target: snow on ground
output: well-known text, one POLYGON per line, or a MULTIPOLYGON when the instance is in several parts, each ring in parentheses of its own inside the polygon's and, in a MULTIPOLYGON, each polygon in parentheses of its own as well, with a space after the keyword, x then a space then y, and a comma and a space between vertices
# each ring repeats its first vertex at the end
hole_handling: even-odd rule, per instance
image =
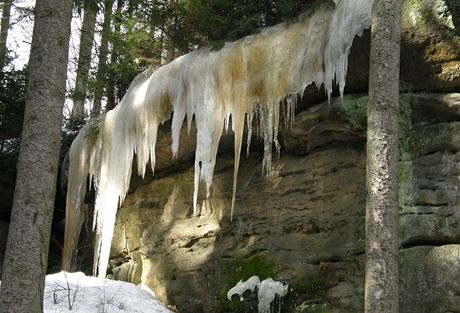
POLYGON ((44 313, 60 313, 67 312, 90 313, 172 313, 166 307, 157 300, 148 292, 130 283, 85 276, 82 272, 70 273, 61 272, 46 276, 46 283, 44 301, 44 313))

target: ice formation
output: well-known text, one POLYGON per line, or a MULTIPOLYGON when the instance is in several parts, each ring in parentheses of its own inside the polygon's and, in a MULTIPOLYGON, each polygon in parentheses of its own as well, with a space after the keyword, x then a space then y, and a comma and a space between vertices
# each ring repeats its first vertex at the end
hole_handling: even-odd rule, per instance
POLYGON ((288 284, 284 285, 283 283, 275 281, 270 278, 268 278, 261 282, 258 292, 258 313, 270 313, 271 304, 275 302, 276 298, 279 297, 279 305, 278 312, 281 312, 281 299, 287 294, 288 290, 288 284))
POLYGON ((158 126, 172 116, 172 150, 174 155, 178 154, 180 132, 185 118, 189 132, 194 117, 197 131, 193 207, 196 215, 199 182, 204 180, 208 196, 211 186, 218 145, 223 130, 233 129, 235 162, 231 213, 235 202, 236 183, 245 123, 248 127, 248 146, 250 139, 252 121, 255 117, 258 122, 258 135, 265 141, 263 168, 267 171, 271 169, 272 148, 280 149, 277 138, 280 115, 280 104, 286 104, 288 116, 292 119, 297 94, 301 94, 307 86, 313 83, 318 87, 324 84, 329 98, 335 80, 342 94, 344 90, 348 55, 354 37, 370 26, 372 0, 334 0, 335 6, 323 5, 312 14, 304 14, 295 22, 267 28, 259 34, 247 37, 235 42, 228 43, 220 50, 201 49, 187 54, 156 70, 147 70, 136 78, 117 107, 99 119, 85 126, 72 145, 69 156, 70 161, 66 215, 66 228, 63 257, 63 269, 70 269, 82 222, 82 207, 89 179, 96 189, 95 213, 94 221, 96 230, 95 269, 101 277, 105 276, 118 206, 122 203, 129 187, 133 158, 136 157, 137 173, 143 177, 149 160, 153 171, 155 164, 155 148, 158 126))
POLYGON ((231 301, 233 295, 237 295, 240 297, 240 301, 243 301, 243 295, 245 291, 249 290, 252 292, 254 292, 257 286, 257 289, 260 285, 260 280, 258 276, 251 276, 245 283, 241 280, 233 287, 227 292, 227 299, 231 301))
POLYGON ((274 304, 278 296, 279 304, 278 312, 281 312, 281 299, 287 294, 288 290, 288 284, 284 285, 283 283, 275 281, 271 278, 267 278, 261 282, 258 276, 251 276, 245 283, 241 280, 233 287, 227 292, 227 298, 231 301, 232 296, 236 294, 240 297, 240 301, 243 301, 243 293, 249 290, 253 293, 257 288, 258 304, 258 313, 270 313, 272 303, 274 304))

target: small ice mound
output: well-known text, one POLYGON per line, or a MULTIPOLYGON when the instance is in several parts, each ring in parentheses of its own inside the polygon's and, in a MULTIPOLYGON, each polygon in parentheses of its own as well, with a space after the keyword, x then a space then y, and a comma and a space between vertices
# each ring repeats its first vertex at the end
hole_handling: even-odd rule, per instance
POLYGON ((278 312, 281 312, 281 301, 283 297, 287 294, 288 290, 288 284, 284 285, 283 283, 276 281, 270 278, 268 278, 261 282, 258 292, 258 313, 270 313, 271 304, 275 302, 275 301, 278 296, 279 303, 279 307, 278 312))
POLYGON ((232 288, 227 292, 227 299, 231 301, 233 295, 237 294, 240 298, 240 301, 243 301, 243 295, 245 291, 249 290, 253 293, 255 291, 256 287, 259 287, 261 283, 259 277, 257 276, 251 276, 245 283, 241 280, 232 288))
POLYGON ((243 295, 245 291, 250 290, 251 292, 255 292, 257 288, 258 306, 258 313, 271 313, 271 305, 278 300, 279 306, 277 312, 281 312, 281 301, 283 297, 287 294, 288 290, 288 284, 284 284, 280 282, 275 281, 271 278, 267 278, 261 282, 258 276, 251 276, 248 280, 244 282, 241 280, 233 287, 227 292, 227 298, 231 301, 233 295, 237 295, 240 297, 240 301, 243 301, 243 295))

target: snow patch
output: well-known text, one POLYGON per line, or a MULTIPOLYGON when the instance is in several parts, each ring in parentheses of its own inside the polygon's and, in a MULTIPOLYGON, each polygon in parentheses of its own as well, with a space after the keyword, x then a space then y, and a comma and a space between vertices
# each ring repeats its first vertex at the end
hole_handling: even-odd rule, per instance
POLYGON ((67 312, 90 313, 155 313, 170 313, 173 312, 169 310, 149 293, 130 283, 90 277, 80 272, 76 273, 71 273, 61 272, 46 276, 46 282, 44 298, 44 313, 58 313, 67 312))

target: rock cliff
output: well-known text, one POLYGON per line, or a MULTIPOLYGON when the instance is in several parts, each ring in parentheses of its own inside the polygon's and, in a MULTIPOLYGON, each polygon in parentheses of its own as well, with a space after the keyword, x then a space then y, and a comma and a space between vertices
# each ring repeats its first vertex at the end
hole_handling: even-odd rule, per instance
MULTIPOLYGON (((242 312, 254 310, 254 304, 249 300, 242 304, 226 300, 226 291, 240 280, 256 275, 289 282, 290 290, 283 304, 283 312, 363 312, 365 193, 366 96, 358 93, 367 90, 368 49, 369 39, 367 34, 352 46, 348 78, 347 95, 343 100, 335 99, 330 103, 321 103, 323 96, 311 88, 307 90, 292 128, 283 130, 281 155, 268 177, 261 174, 261 160, 263 153, 255 144, 248 158, 241 158, 235 214, 230 222, 230 209, 233 163, 231 134, 222 140, 210 199, 206 200, 202 193, 199 217, 192 217, 193 169, 193 139, 184 135, 177 160, 171 161, 169 134, 166 126, 157 148, 157 172, 155 178, 147 177, 144 181, 133 177, 129 194, 118 213, 111 253, 111 274, 113 278, 148 285, 162 301, 178 306, 180 312, 242 312)), ((458 24, 458 11, 451 15, 452 1, 407 0, 404 8, 401 74, 400 195, 401 268, 400 273, 401 294, 400 313, 460 313, 460 94, 454 92, 460 91, 460 38, 454 24, 458 24)))
MULTIPOLYGON (((129 194, 118 213, 111 253, 110 269, 112 278, 148 285, 159 299, 176 306, 183 313, 254 312, 255 303, 251 297, 242 304, 228 301, 225 292, 238 281, 257 274, 261 279, 269 277, 291 284, 282 307, 283 312, 308 313, 354 313, 363 311, 364 274, 365 170, 366 114, 369 49, 369 31, 360 38, 356 38, 351 51, 345 98, 326 103, 324 92, 313 87, 307 89, 299 106, 293 128, 282 130, 282 151, 269 176, 261 174, 262 145, 254 137, 249 157, 241 157, 235 215, 230 222, 230 209, 233 167, 233 142, 231 133, 222 138, 211 196, 208 200, 201 194, 200 215, 192 218, 194 131, 189 136, 182 134, 178 160, 172 160, 169 124, 159 130, 155 179, 149 174, 144 181, 133 175, 129 194)), ((406 0, 403 11, 401 53, 400 218, 400 313, 459 313, 460 307, 460 93, 460 2, 456 0, 406 0)), ((13 190, 6 182, 12 181, 10 173, 3 173, 0 197, 0 212, 3 219, 9 214, 13 190)), ((0 221, 0 261, 5 247, 8 224, 0 221)), ((80 266, 90 266, 92 248, 80 249, 80 266)), ((14 167, 9 160, 1 160, 9 169, 14 167)))
MULTIPOLYGON (((191 217, 191 195, 193 191, 193 169, 185 163, 172 174, 150 181, 138 181, 119 212, 112 248, 114 278, 147 284, 163 300, 177 305, 181 312, 232 312, 236 310, 226 299, 224 292, 241 278, 246 279, 253 274, 272 276, 290 283, 291 287, 285 306, 288 312, 361 312, 363 306, 365 175, 365 96, 351 96, 331 103, 314 106, 298 115, 292 131, 284 133, 284 150, 269 177, 261 175, 260 155, 255 151, 243 162, 240 172, 236 211, 232 223, 229 214, 232 174, 232 160, 223 153, 219 159, 211 199, 202 201, 200 217, 191 217)), ((401 244, 401 312, 457 312, 460 301, 459 243, 460 239, 460 198, 458 189, 460 169, 460 94, 405 94, 401 96, 402 116, 400 202, 401 244)))

